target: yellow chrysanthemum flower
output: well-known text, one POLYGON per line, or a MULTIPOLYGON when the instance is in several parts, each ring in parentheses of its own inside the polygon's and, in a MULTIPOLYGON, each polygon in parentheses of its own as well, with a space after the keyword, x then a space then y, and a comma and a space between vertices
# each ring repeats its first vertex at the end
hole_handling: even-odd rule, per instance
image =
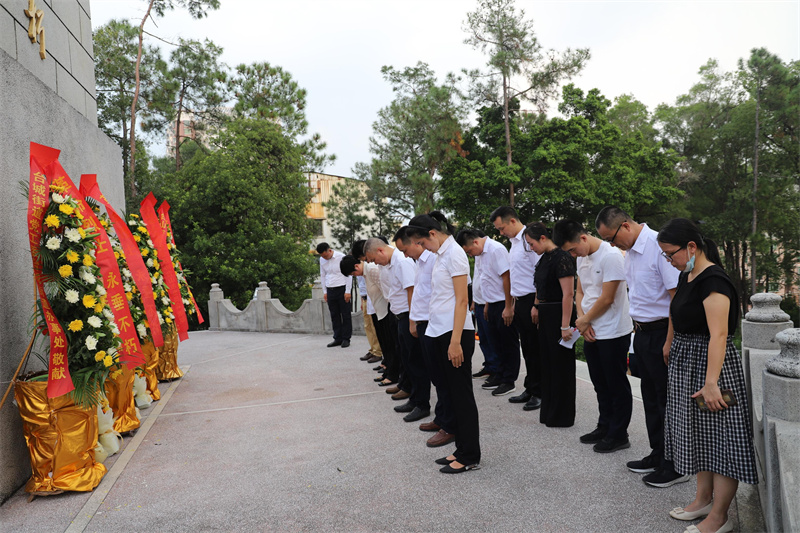
POLYGON ((139 235, 135 234, 133 236, 134 240, 138 243, 141 242, 141 237, 139 235))
POLYGON ((160 263, 156 260, 154 258, 154 268, 157 272, 160 268, 160 263))
POLYGON ((171 243, 167 243, 167 246, 168 250, 172 250, 174 247, 171 243))
POLYGON ((146 228, 145 228, 142 226, 138 226, 137 229, 137 231, 141 233, 146 234, 147 232, 146 228))
POLYGON ((64 192, 65 188, 54 184, 51 184, 50 187, 50 191, 58 193, 60 193, 64 192))
POLYGON ((157 280, 160 275, 160 274, 157 270, 155 273, 154 271, 153 277, 157 280))
POLYGON ((93 258, 88 254, 84 254, 82 262, 84 266, 91 266, 95 263, 94 262, 93 258))
POLYGON ((106 352, 101 350, 101 351, 96 352, 95 359, 98 362, 102 360, 107 356, 106 352))
POLYGON ((162 289, 160 292, 160 296, 164 297, 166 294, 164 290, 162 289))
POLYGON ((59 274, 64 278, 69 277, 73 275, 73 270, 71 265, 62 265, 58 270, 59 274))
POLYGON ((172 319, 168 317, 165 318, 165 323, 170 324, 172 323, 172 319))
POLYGON ((84 216, 80 211, 77 211, 76 214, 77 218, 82 221, 83 221, 85 217, 84 216))
POLYGON ((80 228, 79 226, 78 231, 83 239, 84 238, 86 237, 86 233, 84 229, 81 226, 80 228))
POLYGON ((68 326, 68 330, 75 332, 81 331, 83 328, 83 322, 80 320, 76 319, 76 320, 71 321, 68 326))
POLYGON ((100 302, 98 302, 94 307, 94 311, 96 314, 100 314, 102 311, 104 307, 104 303, 100 302))
POLYGON ((66 254, 66 259, 71 263, 76 263, 79 259, 79 254, 73 250, 69 250, 66 254))
POLYGON ((141 253, 143 257, 147 257, 149 254, 149 250, 145 248, 145 249, 142 250, 141 253))
POLYGON ((85 294, 82 300, 83 304, 86 308, 94 308, 97 303, 97 301, 94 296, 90 294, 85 294))
POLYGON ((107 356, 103 358, 103 363, 105 367, 110 367, 113 363, 112 357, 111 356, 107 356))
POLYGON ((54 228, 58 228, 60 225, 60 221, 57 215, 53 214, 49 215, 45 218, 45 224, 50 227, 54 228))
POLYGON ((152 255, 154 259, 157 258, 158 254, 157 250, 154 249, 152 255))
POLYGON ((71 206, 65 203, 64 204, 60 204, 59 209, 59 211, 67 215, 71 215, 74 211, 75 209, 71 206))
POLYGON ((112 378, 116 378, 123 374, 123 373, 122 369, 118 369, 116 370, 110 374, 112 378))
POLYGON ((129 301, 132 300, 133 296, 133 294, 132 292, 128 292, 127 291, 126 296, 129 301))
POLYGON ((118 251, 117 253, 115 250, 114 255, 117 260, 119 260, 120 259, 120 255, 118 251))

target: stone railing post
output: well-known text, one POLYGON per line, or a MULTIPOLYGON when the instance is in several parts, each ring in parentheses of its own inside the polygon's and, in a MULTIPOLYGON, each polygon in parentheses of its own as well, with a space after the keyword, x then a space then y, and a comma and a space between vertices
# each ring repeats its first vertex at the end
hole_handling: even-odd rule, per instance
POLYGON ((208 311, 209 313, 209 329, 213 331, 219 330, 220 325, 218 304, 224 299, 224 294, 218 283, 212 283, 212 287, 209 293, 208 311))
POLYGON ((785 329, 775 336, 781 347, 780 353, 767 361, 763 374, 763 416, 764 420, 766 499, 765 520, 768 531, 797 531, 800 527, 800 329, 785 329))
POLYGON ((312 287, 312 293, 311 300, 323 300, 323 290, 320 279, 316 278, 312 287))
POLYGON ((271 291, 266 281, 260 282, 256 291, 256 303, 258 307, 256 310, 257 331, 263 331, 265 332, 269 330, 267 307, 267 303, 271 298, 271 291))

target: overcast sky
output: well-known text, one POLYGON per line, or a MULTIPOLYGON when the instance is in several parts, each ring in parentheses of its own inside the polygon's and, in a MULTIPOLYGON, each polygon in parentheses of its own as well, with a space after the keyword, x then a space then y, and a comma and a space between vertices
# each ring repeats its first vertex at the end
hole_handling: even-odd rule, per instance
MULTIPOLYGON (((221 8, 198 22, 176 10, 146 26, 146 30, 168 40, 208 38, 224 49, 222 60, 230 66, 261 61, 284 67, 308 93, 307 116, 311 132, 320 132, 338 158, 325 172, 349 177, 354 163, 369 161, 368 141, 378 110, 392 101, 392 91, 379 73, 382 64, 402 68, 424 60, 440 77, 451 71, 484 66, 485 58, 465 44, 462 26, 466 13, 475 9, 478 0, 221 0, 221 8)), ((592 57, 582 74, 573 81, 585 91, 596 87, 610 100, 622 94, 632 94, 652 111, 660 103, 672 104, 698 80, 697 70, 711 58, 717 59, 724 70, 735 70, 738 58, 748 57, 752 48, 765 47, 785 61, 800 59, 800 0, 778 1, 623 1, 517 0, 517 4, 534 23, 535 33, 544 49, 590 48, 592 57)), ((116 17, 140 24, 147 0, 91 0, 92 23, 95 28, 116 17)), ((163 153, 163 147, 153 146, 152 152, 163 153)))

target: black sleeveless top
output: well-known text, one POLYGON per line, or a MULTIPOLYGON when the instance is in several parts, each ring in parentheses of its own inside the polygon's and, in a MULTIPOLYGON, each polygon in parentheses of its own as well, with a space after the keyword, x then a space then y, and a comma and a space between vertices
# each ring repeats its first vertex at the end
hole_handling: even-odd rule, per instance
POLYGON ((729 298, 730 302, 728 317, 728 335, 732 336, 737 329, 739 318, 739 298, 731 280, 720 266, 713 264, 700 273, 693 281, 688 282, 688 273, 682 273, 679 278, 676 293, 670 305, 670 310, 674 331, 680 333, 709 335, 709 330, 703 301, 713 292, 719 293, 729 298))

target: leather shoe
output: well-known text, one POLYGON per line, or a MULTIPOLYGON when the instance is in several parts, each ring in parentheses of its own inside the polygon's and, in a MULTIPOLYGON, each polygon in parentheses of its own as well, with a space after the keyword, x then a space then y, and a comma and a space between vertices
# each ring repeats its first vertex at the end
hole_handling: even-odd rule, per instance
POLYGON ((335 340, 328 344, 327 343, 327 347, 334 347, 342 345, 342 341, 336 340, 335 340))
POLYGON ((414 422, 427 417, 430 416, 430 409, 423 409, 419 407, 413 407, 415 408, 402 419, 406 422, 414 422))
POLYGON ((394 394, 400 391, 400 388, 397 386, 394 386, 387 388, 385 392, 388 394, 394 394))
POLYGON ((415 408, 415 407, 410 401, 400 405, 396 406, 395 405, 394 410, 399 413, 408 413, 412 412, 415 408))
POLYGON ((434 422, 426 422, 421 424, 420 423, 419 429, 422 431, 430 431, 437 432, 441 429, 439 425, 434 422))
POLYGON ((431 448, 443 446, 455 440, 455 435, 448 433, 442 429, 438 429, 440 430, 434 435, 426 441, 426 445, 431 448))
POLYGON ((523 407, 523 410, 527 411, 538 410, 541 406, 541 399, 538 397, 532 396, 528 401, 523 407))
POLYGON ((532 398, 532 394, 526 390, 519 395, 508 398, 510 403, 526 403, 532 398))
POLYGON ((399 390, 391 396, 392 400, 402 400, 407 399, 410 397, 410 393, 407 392, 402 390, 399 390))
POLYGON ((459 468, 454 468, 449 465, 444 466, 440 470, 440 472, 448 474, 456 474, 465 472, 471 470, 475 470, 480 468, 480 465, 476 464, 471 465, 466 465, 459 468))
POLYGON ((373 364, 381 361, 382 359, 381 357, 373 355, 370 359, 366 360, 369 364, 373 364))
POLYGON ((366 352, 368 353, 361 357, 360 356, 359 360, 364 361, 366 361, 371 358, 374 357, 372 353, 370 352, 366 352))
POLYGON ((350 346, 350 340, 348 339, 346 339, 341 342, 341 346, 342 348, 346 348, 350 346))

